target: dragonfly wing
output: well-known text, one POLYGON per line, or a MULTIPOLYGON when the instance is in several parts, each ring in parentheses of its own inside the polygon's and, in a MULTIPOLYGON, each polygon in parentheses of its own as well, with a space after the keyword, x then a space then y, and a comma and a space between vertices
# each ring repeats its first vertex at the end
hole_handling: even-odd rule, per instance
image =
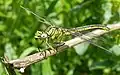
MULTIPOLYGON (((111 51, 110 50, 105 48, 100 45, 97 44, 94 40, 100 39, 99 38, 95 37, 91 40, 85 39, 84 37, 80 37, 83 39, 88 41, 87 42, 91 44, 100 48, 103 50, 104 50, 109 53, 111 54, 113 52, 111 51)), ((83 36, 81 35, 88 36, 81 33, 76 33, 72 35, 76 36, 83 36), (78 35, 76 35, 76 34, 77 34, 78 35)), ((100 41, 104 41, 105 39, 104 38, 100 41)), ((95 34, 91 33, 94 35, 97 35, 95 34)), ((87 46, 87 45, 88 44, 84 45, 87 46)), ((80 46, 79 47, 80 49, 80 46)), ((82 46, 81 45, 81 47, 82 47, 82 46)))

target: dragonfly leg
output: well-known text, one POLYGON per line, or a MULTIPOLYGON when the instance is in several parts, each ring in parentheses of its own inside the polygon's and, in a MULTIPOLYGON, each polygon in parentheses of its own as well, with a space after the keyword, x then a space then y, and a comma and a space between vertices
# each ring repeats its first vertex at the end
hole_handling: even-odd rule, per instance
POLYGON ((40 52, 43 50, 39 48, 38 47, 37 51, 40 52))
POLYGON ((48 47, 54 50, 56 49, 54 48, 48 43, 48 39, 46 39, 46 43, 48 47))

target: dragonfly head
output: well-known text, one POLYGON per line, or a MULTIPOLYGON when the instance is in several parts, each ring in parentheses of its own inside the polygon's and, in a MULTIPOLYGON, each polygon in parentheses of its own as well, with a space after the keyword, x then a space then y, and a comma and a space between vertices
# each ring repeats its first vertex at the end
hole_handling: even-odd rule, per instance
POLYGON ((35 39, 43 39, 48 38, 48 34, 44 32, 40 31, 37 31, 35 34, 35 39))

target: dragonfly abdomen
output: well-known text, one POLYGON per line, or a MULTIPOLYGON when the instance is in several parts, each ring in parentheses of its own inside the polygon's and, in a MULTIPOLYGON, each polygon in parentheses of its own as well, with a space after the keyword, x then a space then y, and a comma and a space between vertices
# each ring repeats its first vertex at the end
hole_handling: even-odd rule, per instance
POLYGON ((86 31, 94 29, 98 29, 109 30, 109 28, 105 26, 101 25, 89 25, 87 26, 78 27, 74 28, 72 28, 69 30, 73 33, 86 31))

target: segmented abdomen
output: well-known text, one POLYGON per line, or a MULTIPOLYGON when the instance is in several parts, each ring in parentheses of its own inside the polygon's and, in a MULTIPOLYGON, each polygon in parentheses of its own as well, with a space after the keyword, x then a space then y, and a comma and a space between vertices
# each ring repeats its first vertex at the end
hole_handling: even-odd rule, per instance
POLYGON ((69 29, 71 35, 71 33, 81 32, 94 29, 98 29, 109 30, 109 28, 105 26, 101 25, 87 25, 89 26, 85 26, 73 28, 69 29))

